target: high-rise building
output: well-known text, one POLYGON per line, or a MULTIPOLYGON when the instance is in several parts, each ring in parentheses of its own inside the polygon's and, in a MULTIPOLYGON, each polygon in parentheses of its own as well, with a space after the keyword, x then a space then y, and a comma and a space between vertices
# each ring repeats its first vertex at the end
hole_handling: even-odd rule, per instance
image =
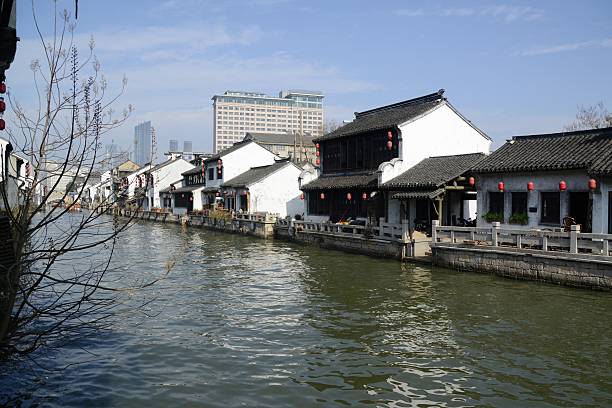
POLYGON ((324 95, 320 92, 291 90, 279 92, 279 97, 270 97, 263 93, 235 91, 227 91, 221 95, 212 96, 214 113, 213 122, 213 147, 217 153, 243 139, 247 132, 273 133, 286 132, 293 142, 293 132, 316 137, 322 135, 324 118, 323 105, 324 95))
POLYGON ((152 127, 150 121, 147 121, 135 126, 134 143, 134 162, 139 165, 142 166, 152 161, 152 127))
POLYGON ((192 152, 193 150, 193 145, 191 141, 184 141, 183 146, 183 152, 188 153, 192 152))
POLYGON ((170 140, 169 143, 169 150, 170 152, 174 152, 178 151, 178 141, 176 140, 170 140))

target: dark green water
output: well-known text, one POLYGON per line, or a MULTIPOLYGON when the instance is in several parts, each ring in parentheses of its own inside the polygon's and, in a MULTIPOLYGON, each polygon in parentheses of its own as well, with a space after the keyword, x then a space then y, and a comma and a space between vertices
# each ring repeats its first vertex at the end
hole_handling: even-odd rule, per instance
MULTIPOLYGON (((137 312, 123 316, 115 329, 60 351, 39 356, 36 362, 51 368, 82 362, 60 371, 42 371, 31 364, 3 369, 0 381, 2 399, 24 406, 79 407, 232 407, 243 406, 300 407, 323 406, 440 407, 481 406, 497 407, 612 406, 612 294, 557 287, 407 264, 194 229, 185 231, 176 226, 145 223, 128 230, 115 257, 133 277, 158 277, 162 262, 177 255, 178 263, 168 278, 146 292, 145 297, 157 299, 145 309, 150 319, 137 312)), ((142 294, 133 296, 140 303, 142 294)))

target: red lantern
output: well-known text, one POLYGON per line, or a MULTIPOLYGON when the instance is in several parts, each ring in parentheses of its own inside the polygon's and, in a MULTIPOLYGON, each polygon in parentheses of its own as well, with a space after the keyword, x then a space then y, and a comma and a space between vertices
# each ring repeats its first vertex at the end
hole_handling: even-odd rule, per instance
POLYGON ((322 192, 320 195, 320 199, 323 200, 325 199, 325 193, 322 192))
POLYGON ((392 131, 388 131, 387 136, 387 137, 390 142, 393 138, 393 136, 392 131))
POLYGON ((193 197, 191 195, 189 198, 189 201, 193 201, 193 197))
POLYGON ((305 196, 304 193, 301 193, 300 195, 300 199, 303 200, 304 200, 305 196))
POLYGON ((6 125, 5 126, 5 122, 4 119, 0 118, 0 130, 4 130, 6 125))
POLYGON ((469 177, 468 181, 470 186, 472 186, 472 188, 475 184, 475 178, 473 177, 469 177))
POLYGON ((4 83, 0 83, 0 94, 4 94, 5 93, 7 88, 6 89, 6 84, 4 83))
POLYGON ((503 192, 505 187, 504 182, 500 181, 499 183, 498 181, 498 190, 501 192, 503 192))
POLYGON ((559 190, 562 191, 566 191, 567 187, 567 186, 566 182, 562 180, 562 181, 559 182, 559 190))
POLYGON ((392 151, 393 145, 392 141, 387 141, 386 147, 388 148, 386 149, 390 151, 391 149, 392 151))
POLYGON ((220 197, 220 193, 218 192, 217 191, 215 195, 217 196, 215 197, 220 197))
POLYGON ((315 162, 318 167, 320 164, 320 159, 317 157, 315 162))
POLYGON ((596 190, 597 186, 597 183, 595 179, 589 179, 588 184, 589 189, 593 191, 596 190))
POLYGON ((319 143, 315 143, 317 144, 315 145, 317 150, 320 148, 320 144, 319 143))
POLYGON ((318 149, 316 152, 316 157, 319 157, 320 156, 320 152, 318 149))
POLYGON ((368 196, 367 193, 364 192, 362 195, 362 199, 365 200, 366 200, 368 196))
POLYGON ((0 112, 4 112, 6 109, 6 104, 0 97, 0 112))
POLYGON ((530 182, 532 181, 528 182, 527 187, 528 191, 530 191, 530 192, 535 190, 535 186, 534 182, 530 182))
POLYGON ((181 197, 184 198, 185 194, 183 194, 185 193, 181 194, 181 197))
POLYGON ((352 195, 350 192, 346 194, 348 195, 346 196, 348 201, 352 200, 352 195))

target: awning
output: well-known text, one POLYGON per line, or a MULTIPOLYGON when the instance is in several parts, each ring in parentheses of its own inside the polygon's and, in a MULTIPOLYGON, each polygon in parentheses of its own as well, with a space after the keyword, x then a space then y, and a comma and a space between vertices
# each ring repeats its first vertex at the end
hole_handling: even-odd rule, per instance
POLYGON ((199 189, 203 189, 205 187, 201 185, 196 185, 198 186, 186 186, 178 188, 170 192, 173 194, 181 193, 192 192, 199 189))
POLYGON ((426 198, 433 199, 444 193, 444 188, 441 188, 433 190, 427 190, 413 191, 403 192, 397 193, 392 196, 393 199, 422 199, 426 198))
POLYGON ((354 189, 358 188, 363 189, 377 189, 378 185, 378 175, 374 172, 369 172, 371 173, 348 175, 332 175, 322 176, 301 187, 302 191, 317 190, 350 189, 354 189))

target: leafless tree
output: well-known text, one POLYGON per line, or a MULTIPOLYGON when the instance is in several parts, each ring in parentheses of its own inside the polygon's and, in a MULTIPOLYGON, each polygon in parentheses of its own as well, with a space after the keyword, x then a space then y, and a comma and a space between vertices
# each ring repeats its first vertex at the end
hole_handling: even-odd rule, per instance
POLYGON ((326 134, 332 132, 337 129, 344 125, 343 124, 343 123, 333 119, 330 119, 326 120, 323 126, 323 133, 326 134))
POLYGON ((587 107, 579 105, 575 120, 571 123, 563 127, 565 131, 570 131, 585 130, 603 128, 612 126, 612 114, 609 113, 602 102, 600 102, 595 105, 587 107))
MULTIPOLYGON (((33 81, 38 99, 34 112, 28 111, 8 93, 9 102, 14 112, 14 122, 5 130, 14 152, 29 160, 28 176, 16 179, 17 185, 12 188, 7 176, 0 185, 0 206, 10 221, 15 260, 6 268, 0 267, 0 356, 29 354, 44 345, 52 346, 106 327, 121 294, 127 285, 112 274, 112 258, 118 235, 129 226, 131 220, 105 215, 99 210, 111 204, 105 199, 98 201, 92 211, 74 212, 89 180, 89 175, 103 157, 100 151, 103 134, 121 125, 128 117, 132 109, 129 105, 119 115, 115 115, 112 108, 125 89, 125 79, 116 95, 109 96, 107 81, 101 73, 100 64, 95 56, 93 38, 83 59, 78 52, 74 34, 75 27, 68 12, 56 10, 51 34, 45 35, 36 21, 35 4, 32 0, 32 12, 42 48, 41 58, 32 62, 33 81), (74 174, 85 174, 85 181, 69 196, 67 189, 59 187, 61 178, 74 174), (55 201, 66 205, 50 205, 52 197, 58 197, 55 201)), ((142 283, 131 288, 143 287, 142 283)))

